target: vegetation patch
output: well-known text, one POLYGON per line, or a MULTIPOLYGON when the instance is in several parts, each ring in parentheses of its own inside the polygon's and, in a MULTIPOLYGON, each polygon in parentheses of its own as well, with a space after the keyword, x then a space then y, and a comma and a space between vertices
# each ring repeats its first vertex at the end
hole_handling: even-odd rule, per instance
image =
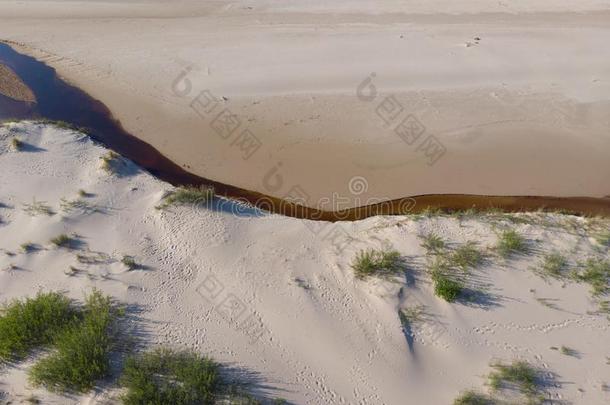
POLYGON ((524 361, 516 361, 510 364, 497 363, 492 364, 493 372, 489 374, 488 379, 492 391, 496 392, 502 389, 509 389, 513 388, 517 390, 526 397, 529 404, 536 404, 541 403, 543 399, 540 387, 542 379, 539 371, 528 363, 524 361))
POLYGON ((402 326, 406 328, 410 327, 423 321, 426 315, 425 311, 425 307, 422 305, 410 306, 412 307, 401 308, 398 313, 402 326))
POLYGON ((554 277, 561 277, 567 267, 567 259, 559 253, 555 252, 544 256, 540 271, 544 275, 548 275, 554 277))
POLYGON ((527 253, 527 244, 525 238, 515 231, 513 230, 504 230, 499 236, 496 248, 498 252, 501 257, 506 258, 513 254, 523 253, 527 253))
POLYGON ((31 382, 37 386, 43 386, 54 392, 86 392, 93 388, 95 381, 107 376, 110 368, 110 352, 114 345, 116 319, 120 313, 112 304, 110 298, 96 290, 87 297, 85 303, 80 321, 61 332, 54 340, 54 349, 51 354, 37 362, 31 369, 29 374, 31 382))
POLYGON ((31 216, 46 215, 50 216, 55 214, 52 208, 43 201, 37 201, 33 199, 32 203, 23 203, 22 206, 24 212, 31 216))
POLYGON ((66 234, 61 234, 51 239, 50 242, 54 245, 59 248, 64 248, 68 249, 73 248, 76 243, 76 239, 66 234))
POLYGON ((481 252, 477 247, 475 242, 470 241, 465 244, 457 248, 449 257, 451 265, 458 267, 465 271, 470 268, 476 268, 481 264, 483 260, 483 256, 481 252))
POLYGON ((434 285, 434 293, 439 297, 449 302, 454 302, 461 294, 464 291, 465 287, 464 283, 457 277, 451 273, 446 261, 442 258, 435 260, 429 267, 429 272, 434 285))
POLYGON ((22 141, 18 138, 12 138, 11 141, 11 146, 12 150, 17 151, 21 151, 24 147, 25 146, 23 141, 22 141))
POLYGON ((71 213, 74 211, 79 211, 83 213, 91 213, 100 212, 99 208, 84 200, 79 198, 80 199, 69 200, 62 198, 60 201, 60 207, 61 211, 67 214, 71 213))
POLYGON ((368 250, 361 250, 353 261, 351 266, 358 278, 364 279, 370 276, 374 276, 387 277, 401 273, 404 270, 403 265, 403 260, 399 252, 395 250, 379 250, 372 249, 368 250))
POLYGON ((439 236, 434 233, 429 234, 422 237, 423 241, 421 245, 429 254, 441 254, 445 247, 445 243, 443 239, 439 236))
POLYGON ((121 260, 121 263, 129 270, 133 270, 139 267, 133 256, 126 255, 125 254, 121 260))
POLYGON ((73 306, 70 300, 61 294, 52 292, 50 293, 39 293, 33 298, 28 298, 24 300, 16 300, 0 308, 0 361, 17 361, 28 355, 33 348, 49 345, 63 328, 74 323, 77 318, 78 312, 73 306))
POLYGON ((202 205, 211 200, 214 196, 214 188, 203 186, 183 186, 175 189, 163 198, 161 204, 155 208, 160 209, 164 209, 176 205, 202 205))
POLYGON ((599 296, 607 294, 610 292, 610 261, 599 258, 590 258, 583 264, 581 264, 581 269, 572 274, 577 281, 588 283, 592 288, 592 294, 595 296, 599 296))
POLYGON ((197 404, 212 404, 218 392, 220 383, 218 372, 218 365, 212 360, 189 351, 176 351, 165 349, 160 349, 129 358, 126 363, 121 381, 121 385, 126 388, 126 394, 122 397, 124 405, 132 405, 149 404, 153 405, 174 404, 178 405, 197 404))
POLYGON ((102 170, 109 174, 113 174, 118 172, 120 161, 120 155, 113 151, 110 151, 100 158, 102 170))
POLYGON ((453 405, 494 405, 497 403, 488 396, 471 390, 464 392, 457 398, 453 401, 453 405))
POLYGON ((34 252, 40 249, 40 246, 36 244, 29 242, 25 242, 27 243, 22 243, 20 246, 21 251, 26 254, 34 252))

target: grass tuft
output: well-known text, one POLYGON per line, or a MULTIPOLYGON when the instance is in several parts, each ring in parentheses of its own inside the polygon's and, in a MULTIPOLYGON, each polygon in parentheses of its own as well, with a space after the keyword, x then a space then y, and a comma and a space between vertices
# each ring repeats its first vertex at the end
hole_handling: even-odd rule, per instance
POLYGON ((351 264, 352 269, 354 270, 357 278, 363 279, 372 276, 377 276, 386 277, 398 274, 403 271, 403 262, 400 253, 394 250, 377 250, 372 249, 368 250, 361 250, 351 264))
POLYGON ((430 254, 438 254, 442 253, 442 252, 445 247, 445 243, 443 239, 439 236, 434 233, 431 233, 422 237, 423 241, 421 245, 430 254))
POLYGON ((0 361, 15 361, 24 358, 33 348, 50 344, 61 329, 74 322, 77 314, 71 305, 71 301, 60 293, 51 292, 49 293, 39 293, 33 298, 28 298, 24 300, 16 300, 5 306, 0 310, 0 361))
POLYGON ((540 378, 539 371, 525 361, 516 361, 511 364, 504 364, 500 363, 492 364, 494 371, 489 374, 489 384, 493 391, 497 391, 508 386, 514 386, 532 402, 536 400, 539 396, 539 386, 540 378))
POLYGON ((610 261, 599 258, 590 258, 582 265, 583 269, 574 273, 574 277, 576 280, 590 284, 592 288, 592 293, 594 296, 598 296, 606 294, 610 292, 610 261))
POLYGON ((120 155, 113 151, 110 151, 100 158, 102 170, 109 174, 113 174, 117 172, 118 168, 117 167, 120 160, 120 155))
POLYGON ((418 305, 405 308, 401 308, 398 312, 399 318, 403 327, 409 327, 419 323, 423 321, 425 317, 425 307, 422 305, 418 305))
POLYGON ((555 277, 559 277, 563 275, 563 273, 567 266, 567 259, 559 253, 555 252, 544 256, 544 260, 541 267, 542 274, 549 275, 555 277))
POLYGON ((219 388, 218 365, 210 359, 188 351, 174 351, 167 349, 159 349, 152 352, 142 354, 128 359, 121 380, 121 385, 127 390, 122 399, 125 405, 138 405, 145 404, 156 405, 173 404, 177 405, 200 404, 213 404, 219 388))
POLYGON ((11 148, 15 151, 20 151, 23 149, 24 145, 23 141, 22 141, 18 138, 12 138, 11 141, 11 148))
POLYGON ((469 268, 476 268, 481 264, 483 260, 483 256, 480 250, 476 246, 475 242, 470 241, 463 245, 459 247, 450 255, 448 259, 452 265, 460 268, 465 271, 469 268))
POLYGON ((29 216, 46 215, 51 216, 55 214, 51 207, 47 205, 45 201, 37 201, 33 199, 32 203, 23 203, 23 209, 29 216))
POLYGON ((61 234, 51 239, 50 242, 54 245, 59 248, 65 248, 69 249, 69 248, 73 247, 74 243, 75 243, 75 239, 71 237, 66 234, 61 234))
POLYGON ((31 368, 29 376, 32 383, 37 386, 43 386, 54 392, 86 392, 93 388, 96 381, 108 375, 110 364, 109 355, 114 343, 114 325, 119 312, 113 306, 110 298, 95 290, 86 299, 81 321, 66 329, 58 335, 54 342, 54 351, 48 356, 39 361, 31 368))
POLYGON ((474 391, 465 391, 457 398, 453 401, 453 405, 493 405, 496 403, 492 399, 485 395, 474 391))
POLYGON ((445 259, 440 258, 430 264, 428 271, 430 272, 434 287, 434 292, 438 297, 442 298, 448 302, 454 302, 464 290, 465 287, 462 281, 452 275, 445 259))
POLYGON ((133 270, 137 268, 139 266, 138 265, 133 256, 126 255, 125 254, 121 260, 121 263, 125 266, 126 266, 128 270, 133 270))
POLYGON ((499 235, 499 239, 496 248, 501 257, 506 258, 513 254, 520 253, 525 253, 527 250, 527 245, 525 239, 520 234, 513 230, 506 230, 499 235))
POLYGON ((38 250, 39 246, 35 244, 30 242, 25 242, 27 243, 22 243, 20 246, 21 251, 26 254, 33 252, 37 250, 38 250))
POLYGON ((214 197, 214 188, 203 186, 183 186, 175 189, 164 197, 160 205, 156 209, 164 209, 176 205, 201 205, 206 203, 214 197))

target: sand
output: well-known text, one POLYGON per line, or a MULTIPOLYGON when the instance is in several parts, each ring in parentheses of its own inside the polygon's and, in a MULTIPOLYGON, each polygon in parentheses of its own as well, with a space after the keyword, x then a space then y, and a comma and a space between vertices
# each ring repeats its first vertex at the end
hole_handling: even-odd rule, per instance
MULTIPOLYGON (((557 250, 568 256, 571 266, 588 257, 608 257, 608 250, 593 240, 596 230, 610 229, 609 221, 551 214, 514 214, 524 223, 514 224, 506 219, 394 216, 347 223, 318 223, 266 214, 219 199, 213 208, 175 207, 165 211, 155 209, 169 186, 125 161, 116 175, 102 171, 99 158, 108 152, 79 133, 28 123, 9 124, 0 131, 0 302, 50 290, 64 291, 76 300, 95 287, 138 310, 132 326, 144 347, 163 345, 192 348, 225 364, 254 373, 253 393, 262 398, 282 397, 295 404, 448 404, 464 389, 483 390, 490 362, 523 359, 544 370, 551 383, 546 397, 586 405, 608 404, 608 341, 610 325, 586 285, 541 278, 534 270, 546 253, 557 250), (487 262, 467 278, 483 293, 470 303, 448 303, 434 296, 420 237, 434 231, 455 246, 473 239, 489 254, 487 262), (360 249, 390 247, 399 251, 408 265, 408 277, 389 281, 355 279, 349 263, 360 249), (498 230, 513 226, 535 247, 530 255, 502 260, 491 251, 498 230), (422 305, 428 315, 407 335, 402 331, 397 309, 422 305), (75 251, 54 248, 48 241, 59 233, 77 233, 83 244, 75 251), (79 188, 88 192, 89 210, 61 211, 61 199, 76 200, 79 188), (56 215, 30 216, 23 208, 34 201, 46 203, 56 215), (122 255, 133 255, 146 269, 127 271, 120 261, 122 255), (41 245, 39 251, 22 254, 19 245, 27 241, 41 245), (10 149, 10 140, 17 135, 26 145, 20 153, 10 149), (77 253, 99 257, 99 264, 78 263, 77 253), (550 346, 575 348, 578 357, 564 355, 550 346), (226 299, 238 303, 236 312, 227 312, 226 299), (72 265, 81 271, 72 277, 65 273, 72 265), (247 318, 249 328, 240 327, 247 318)), ((0 399, 16 403, 33 393, 46 404, 115 403, 119 391, 108 382, 89 395, 62 397, 28 386, 26 375, 32 361, 0 369, 0 399)))
POLYGON ((495 2, 481 1, 352 1, 261 1, 182 2, 172 6, 158 1, 130 2, 0 1, 0 38, 22 45, 17 48, 50 64, 63 76, 106 104, 130 132, 150 143, 174 161, 207 178, 280 197, 302 194, 308 205, 332 210, 411 195, 446 193, 501 195, 607 196, 610 171, 610 51, 608 47, 610 5, 601 1, 559 0, 495 2), (229 128, 218 125, 214 118, 226 109, 231 115, 229 128), (207 89, 217 102, 210 114, 204 106, 207 89))
POLYGON ((22 101, 32 103, 36 101, 34 94, 32 92, 10 68, 0 63, 0 95, 3 95, 17 101, 22 101))

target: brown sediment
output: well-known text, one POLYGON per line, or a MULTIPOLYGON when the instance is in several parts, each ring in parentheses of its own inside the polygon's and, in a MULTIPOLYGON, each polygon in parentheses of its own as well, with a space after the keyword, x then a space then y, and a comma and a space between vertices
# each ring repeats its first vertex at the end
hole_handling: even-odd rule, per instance
POLYGON ((8 67, 0 62, 0 94, 17 101, 32 103, 37 102, 34 94, 28 86, 23 83, 19 77, 8 67))
MULTIPOLYGON (((491 208, 514 212, 544 209, 578 214, 610 216, 610 198, 533 196, 501 196, 450 194, 433 194, 407 197, 365 206, 336 211, 321 210, 292 203, 283 199, 208 179, 188 172, 149 144, 127 132, 105 105, 78 88, 67 83, 57 76, 55 70, 31 57, 18 53, 7 45, 0 43, 0 62, 4 61, 16 72, 18 81, 33 92, 31 99, 37 100, 35 108, 27 111, 27 118, 42 118, 66 122, 78 128, 85 128, 87 133, 94 139, 131 160, 160 179, 174 185, 203 185, 213 187, 218 195, 245 202, 267 211, 298 218, 327 221, 346 221, 359 220, 376 215, 396 215, 420 212, 431 207, 447 211, 455 211, 471 209, 485 210, 491 208)), ((0 117, 6 108, 0 96, 0 117)))

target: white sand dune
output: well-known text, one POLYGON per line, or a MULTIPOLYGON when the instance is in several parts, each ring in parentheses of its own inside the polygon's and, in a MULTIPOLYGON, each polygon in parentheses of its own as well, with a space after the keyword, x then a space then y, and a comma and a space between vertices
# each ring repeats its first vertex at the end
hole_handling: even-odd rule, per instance
POLYGON ((306 1, 184 1, 180 2, 18 1, 0 0, 0 38, 22 44, 21 50, 37 57, 56 68, 60 74, 105 103, 130 132, 152 144, 172 160, 205 177, 283 198, 297 185, 306 192, 309 205, 330 209, 344 208, 325 201, 337 194, 353 207, 370 199, 390 199, 412 195, 446 193, 514 195, 609 196, 610 66, 610 4, 606 1, 558 0, 520 1, 448 0, 306 1), (214 132, 213 117, 226 108, 241 124, 234 134, 214 132), (198 115, 189 105, 205 89, 221 101, 213 113, 198 115), (248 159, 236 140, 245 128, 260 141, 261 147, 248 159), (356 176, 364 177, 369 185, 365 193, 353 196, 348 183, 356 176), (369 100, 367 79, 373 73, 377 98, 369 100), (394 130, 407 118, 406 127, 420 129, 399 136, 394 130), (282 181, 267 181, 279 166, 282 181), (180 79, 187 68, 190 87, 180 79), (356 97, 359 86, 366 97, 356 97))
MULTIPOLYGON (((296 404, 449 404, 461 391, 471 388, 483 391, 490 361, 523 359, 547 371, 553 385, 546 392, 549 398, 590 405, 609 403, 609 323, 604 315, 595 314, 598 308, 585 285, 542 279, 533 270, 544 253, 556 250, 568 255, 570 263, 609 253, 590 237, 592 225, 610 227, 607 221, 549 214, 518 214, 519 219, 533 218, 537 224, 512 225, 536 247, 532 254, 503 261, 491 253, 487 263, 468 277, 484 292, 472 303, 448 303, 435 297, 424 267, 426 259, 419 236, 434 231, 455 245, 474 239, 483 249, 496 244, 495 231, 511 224, 507 220, 395 217, 376 217, 354 223, 317 223, 264 214, 219 199, 215 208, 176 207, 163 211, 155 209, 165 191, 171 188, 126 161, 117 176, 101 171, 99 158, 107 151, 81 134, 52 127, 23 123, 0 128, 0 262, 0 301, 31 295, 40 290, 59 290, 78 300, 94 287, 142 310, 134 326, 146 345, 188 346, 230 365, 256 373, 261 383, 252 387, 255 395, 285 398, 296 404), (356 280, 349 264, 360 248, 395 248, 406 258, 408 281, 356 280), (423 323, 413 328, 411 345, 403 332, 397 313, 400 306, 424 305, 427 315, 423 323), (59 233, 77 233, 83 244, 76 250, 54 249, 48 241, 59 233), (79 188, 92 194, 84 200, 98 212, 60 210, 61 199, 77 200, 79 188), (28 216, 22 206, 35 200, 51 206, 56 215, 28 216), (133 255, 146 269, 127 271, 119 260, 124 255, 133 255), (16 135, 27 144, 22 152, 10 151, 9 140, 16 135), (18 247, 25 242, 39 243, 41 250, 24 255, 18 247), (578 357, 567 356, 549 347, 565 345, 578 351, 578 357), (76 253, 98 258, 99 264, 84 264, 76 261, 76 253), (71 265, 81 270, 71 277, 65 273, 71 265), (556 307, 544 306, 539 299, 546 299, 556 307)), ((33 392, 46 403, 103 403, 116 397, 117 391, 110 386, 85 397, 56 397, 27 386, 26 363, 0 371, 0 390, 6 394, 2 400, 18 402, 33 392)))

